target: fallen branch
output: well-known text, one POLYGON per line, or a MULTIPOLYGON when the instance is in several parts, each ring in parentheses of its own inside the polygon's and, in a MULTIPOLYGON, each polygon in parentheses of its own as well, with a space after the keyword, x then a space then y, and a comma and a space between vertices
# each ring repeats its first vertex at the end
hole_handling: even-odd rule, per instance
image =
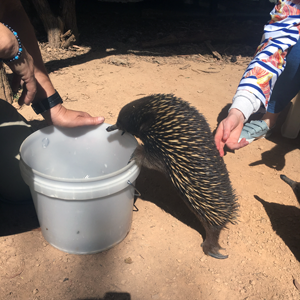
POLYGON ((72 34, 67 40, 63 41, 62 40, 61 47, 66 49, 67 48, 68 48, 73 45, 74 42, 75 44, 76 40, 76 39, 74 35, 72 34))
POLYGON ((72 35, 72 31, 70 30, 68 30, 68 31, 64 33, 61 37, 62 41, 63 40, 67 37, 71 36, 72 35))
POLYGON ((199 70, 191 69, 193 71, 199 74, 201 73, 199 72, 210 73, 218 73, 221 71, 213 71, 205 70, 197 69, 199 70))
POLYGON ((222 56, 215 50, 211 44, 211 42, 207 40, 207 41, 204 42, 207 47, 208 47, 214 56, 220 60, 222 60, 222 56))

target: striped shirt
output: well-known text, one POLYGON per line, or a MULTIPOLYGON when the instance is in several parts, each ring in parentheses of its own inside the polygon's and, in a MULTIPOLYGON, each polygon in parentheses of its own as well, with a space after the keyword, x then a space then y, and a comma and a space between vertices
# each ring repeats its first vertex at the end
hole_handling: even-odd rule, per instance
POLYGON ((237 92, 233 99, 233 104, 231 108, 237 108, 244 113, 246 120, 253 113, 257 111, 262 104, 267 108, 275 83, 284 70, 286 62, 286 56, 289 49, 296 44, 299 38, 300 22, 300 0, 286 1, 280 0, 270 13, 271 19, 268 24, 264 26, 264 32, 261 43, 257 49, 253 59, 247 68, 243 76, 237 89, 237 92), (245 102, 245 98, 250 101, 247 103, 241 103, 245 102))

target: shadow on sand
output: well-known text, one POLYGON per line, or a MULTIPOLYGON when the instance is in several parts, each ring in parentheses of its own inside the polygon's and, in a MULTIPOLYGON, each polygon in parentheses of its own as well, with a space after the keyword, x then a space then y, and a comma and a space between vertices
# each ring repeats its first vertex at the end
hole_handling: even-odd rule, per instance
POLYGON ((260 202, 263 206, 271 222, 273 229, 276 233, 284 242, 288 246, 295 257, 300 262, 300 236, 299 232, 300 224, 300 209, 294 206, 291 206, 274 203, 268 202, 259 197, 260 196, 254 195, 255 199, 260 202))
POLYGON ((79 298, 75 300, 131 300, 131 295, 128 293, 121 293, 111 292, 107 292, 104 297, 105 298, 79 298))
POLYGON ((201 223, 195 215, 189 208, 181 198, 176 190, 173 186, 171 182, 160 172, 142 167, 141 172, 139 176, 136 181, 136 186, 137 190, 141 193, 140 199, 154 203, 156 205, 183 223, 197 231, 202 237, 204 241, 205 238, 205 231, 201 223))

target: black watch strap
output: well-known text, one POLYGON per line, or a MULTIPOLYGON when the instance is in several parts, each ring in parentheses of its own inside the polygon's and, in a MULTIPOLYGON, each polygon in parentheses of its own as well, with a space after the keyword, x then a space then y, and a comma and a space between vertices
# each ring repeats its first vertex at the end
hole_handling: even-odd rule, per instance
POLYGON ((40 114, 46 111, 47 111, 53 107, 63 102, 62 98, 60 96, 57 91, 53 94, 53 95, 49 97, 35 103, 32 103, 31 107, 35 112, 36 114, 40 114))

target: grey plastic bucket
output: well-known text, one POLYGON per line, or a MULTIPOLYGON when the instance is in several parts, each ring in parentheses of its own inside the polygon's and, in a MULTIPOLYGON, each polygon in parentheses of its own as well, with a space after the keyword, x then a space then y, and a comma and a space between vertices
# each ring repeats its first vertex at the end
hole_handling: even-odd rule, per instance
POLYGON ((35 132, 25 139, 20 148, 20 168, 22 177, 30 189, 41 228, 43 236, 51 245, 65 252, 77 254, 87 254, 99 252, 110 248, 124 239, 130 230, 132 218, 133 204, 135 190, 133 185, 140 171, 134 160, 128 163, 137 145, 136 139, 131 135, 117 131, 109 133, 105 130, 110 124, 103 124, 96 127, 92 126, 72 128, 62 128, 50 126, 35 132))

